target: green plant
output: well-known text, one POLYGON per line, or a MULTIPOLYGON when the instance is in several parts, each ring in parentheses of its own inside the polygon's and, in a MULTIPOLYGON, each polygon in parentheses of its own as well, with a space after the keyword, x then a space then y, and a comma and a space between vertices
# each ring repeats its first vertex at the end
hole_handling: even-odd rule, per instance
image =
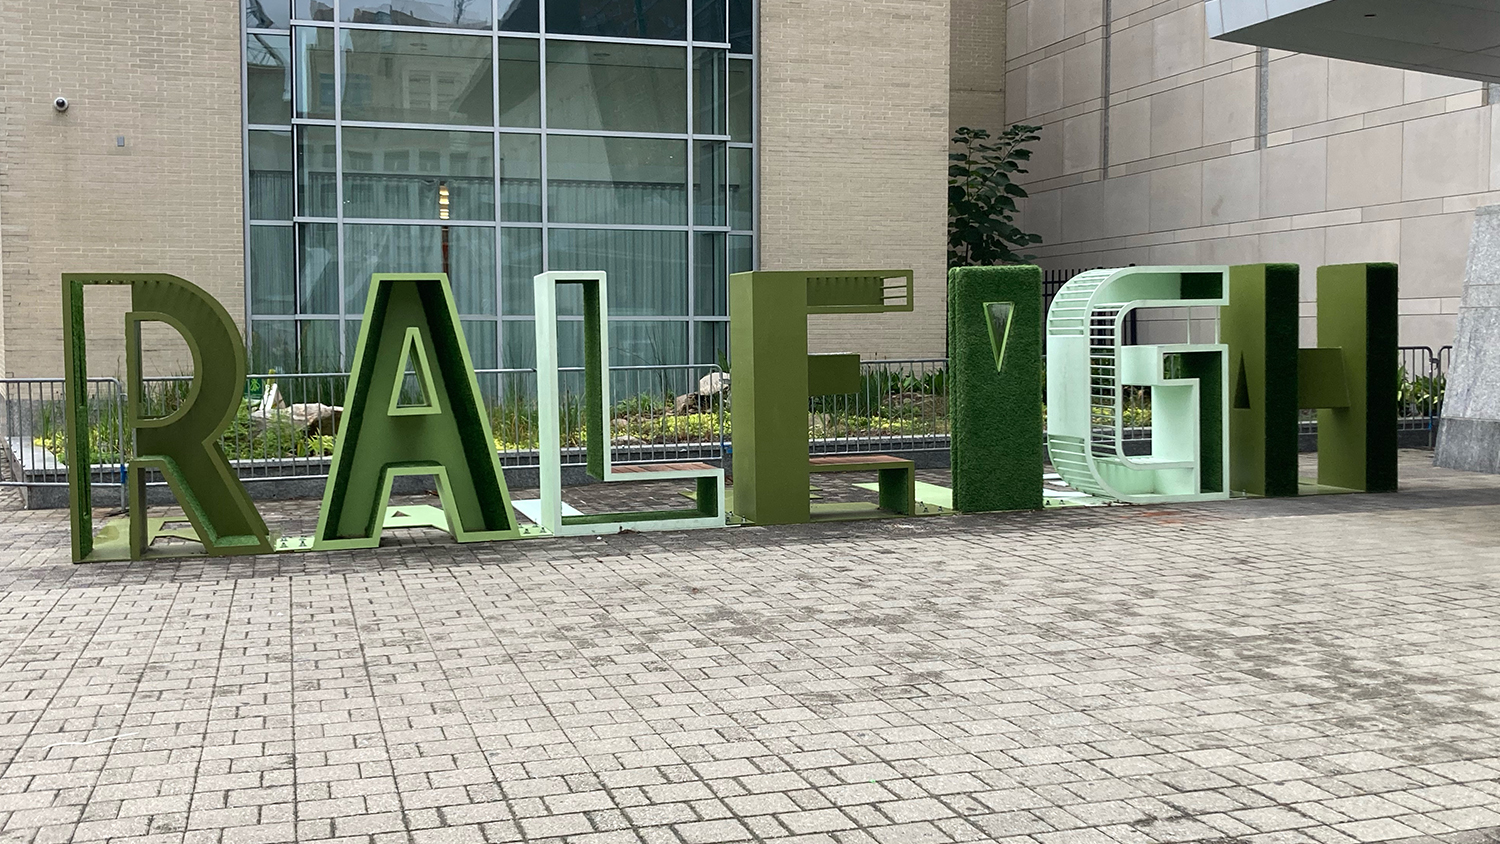
POLYGON ((962 148, 950 154, 949 185, 949 267, 982 266, 1006 263, 1022 263, 1032 260, 1031 256, 1020 254, 1015 250, 1043 242, 1040 236, 1023 231, 1015 224, 1016 200, 1028 197, 1027 192, 1013 181, 1014 176, 1028 173, 1020 164, 1031 159, 1031 152, 1025 145, 1040 139, 1041 127, 1018 124, 1006 129, 993 144, 987 130, 964 127, 957 129, 952 142, 962 148))
POLYGON ((1446 394, 1446 375, 1442 374, 1419 376, 1411 376, 1403 365, 1398 371, 1398 406, 1401 416, 1406 418, 1437 415, 1440 411, 1446 394))

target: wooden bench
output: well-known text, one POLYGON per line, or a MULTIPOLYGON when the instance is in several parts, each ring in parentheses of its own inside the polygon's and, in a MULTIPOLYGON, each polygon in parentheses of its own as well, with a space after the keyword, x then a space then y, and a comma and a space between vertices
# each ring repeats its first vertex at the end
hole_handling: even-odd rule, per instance
POLYGON ((630 475, 632 481, 651 481, 651 475, 663 475, 662 480, 695 476, 696 486, 695 502, 697 512, 705 516, 711 516, 719 512, 719 491, 722 476, 718 468, 703 462, 686 463, 630 464, 615 464, 610 467, 611 475, 630 475))
POLYGON ((873 471, 878 473, 879 502, 880 508, 905 515, 914 515, 916 509, 915 486, 915 465, 913 461, 886 455, 841 455, 835 456, 814 457, 809 460, 809 468, 811 473, 821 473, 855 471, 873 471))

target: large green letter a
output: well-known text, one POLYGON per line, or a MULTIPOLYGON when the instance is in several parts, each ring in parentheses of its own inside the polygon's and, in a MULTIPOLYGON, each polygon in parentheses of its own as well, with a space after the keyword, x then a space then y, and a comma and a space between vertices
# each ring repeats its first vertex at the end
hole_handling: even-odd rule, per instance
POLYGON ((315 538, 316 550, 378 547, 393 480, 402 475, 435 475, 449 526, 457 542, 515 538, 519 536, 496 450, 446 275, 374 275, 354 359, 348 396, 315 538), (409 364, 414 370, 420 396, 403 395, 409 364))

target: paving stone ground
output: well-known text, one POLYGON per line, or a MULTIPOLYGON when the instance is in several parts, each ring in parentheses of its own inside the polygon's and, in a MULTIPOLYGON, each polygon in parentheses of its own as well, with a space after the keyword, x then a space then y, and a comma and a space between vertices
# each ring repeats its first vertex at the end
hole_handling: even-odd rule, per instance
MULTIPOLYGON (((885 844, 961 841, 1270 844, 1500 841, 1500 479, 1440 472, 1406 453, 1403 494, 1165 507, 1133 507, 466 546, 415 533, 377 551, 148 564, 70 565, 64 514, 0 506, 0 842, 475 842, 885 844)), ((307 504, 267 508, 286 521, 307 504)))

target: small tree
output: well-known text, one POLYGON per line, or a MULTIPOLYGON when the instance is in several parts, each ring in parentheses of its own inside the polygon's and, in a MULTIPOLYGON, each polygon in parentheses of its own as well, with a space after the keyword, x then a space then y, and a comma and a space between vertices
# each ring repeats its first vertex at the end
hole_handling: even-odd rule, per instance
POLYGON ((1040 236, 1022 231, 1013 221, 1017 210, 1016 199, 1028 197, 1027 192, 1012 181, 1013 175, 1028 173, 1019 163, 1031 160, 1031 151, 1023 145, 1039 140, 1040 127, 1019 124, 1009 128, 993 143, 988 143, 990 136, 986 130, 963 127, 956 130, 953 143, 963 148, 950 154, 949 208, 950 214, 949 247, 949 267, 981 266, 1005 263, 1020 263, 1032 260, 1032 256, 1019 254, 1016 249, 1043 242, 1040 236))

